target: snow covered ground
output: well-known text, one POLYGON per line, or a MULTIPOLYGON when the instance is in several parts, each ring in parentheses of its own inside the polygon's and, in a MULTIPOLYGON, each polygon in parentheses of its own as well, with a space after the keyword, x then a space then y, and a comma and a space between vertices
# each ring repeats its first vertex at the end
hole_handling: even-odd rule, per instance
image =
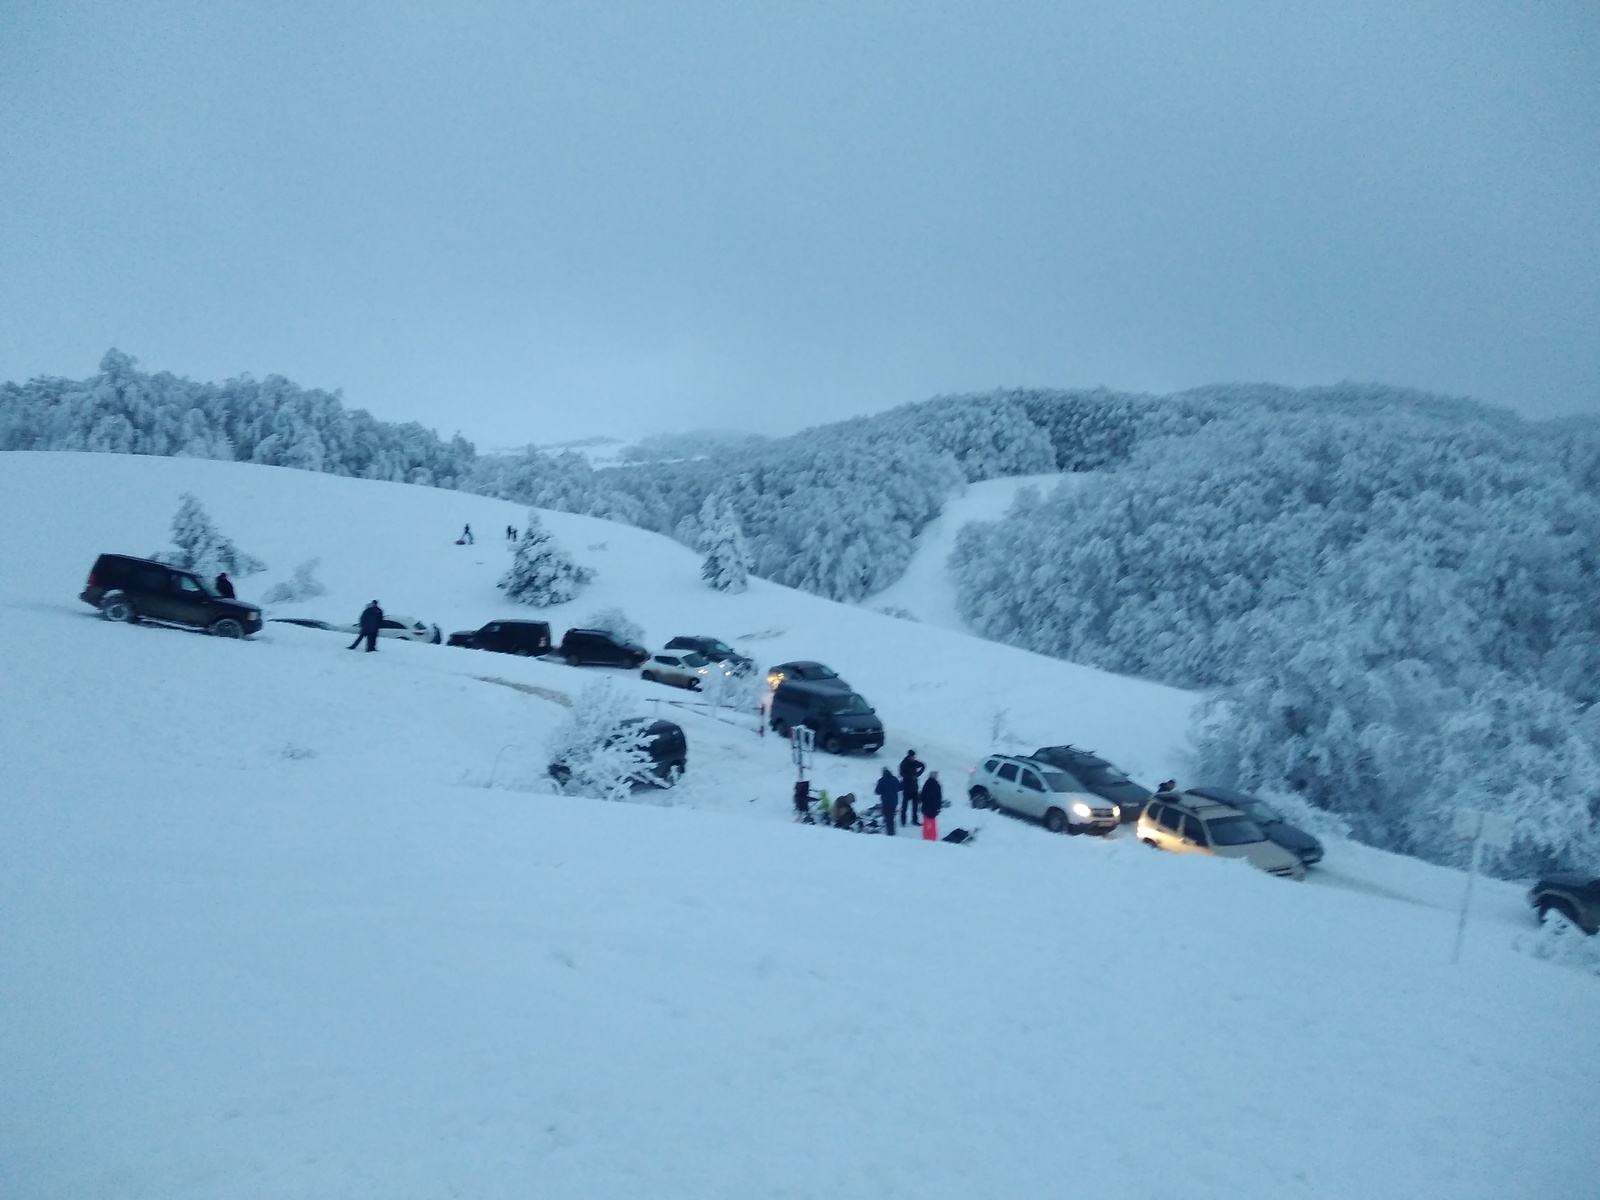
MULTIPOLYGON (((1598 980, 1516 951, 1533 927, 1515 885, 1481 882, 1461 965, 1447 965, 1461 876, 1340 842, 1304 886, 1235 863, 1155 854, 1128 838, 1071 839, 959 806, 949 821, 983 828, 970 848, 833 833, 787 820, 788 744, 666 703, 681 694, 614 673, 417 644, 349 654, 344 637, 277 625, 245 643, 101 621, 75 598, 96 552, 157 550, 182 491, 195 492, 221 528, 272 569, 239 582, 247 599, 315 555, 331 594, 289 611, 349 622, 368 598, 455 630, 515 612, 492 587, 509 555, 495 534, 523 510, 479 497, 234 464, 109 456, 0 454, 0 1195, 24 1197, 780 1196, 1573 1197, 1597 1190, 1598 980), (686 727, 691 773, 667 806, 610 804, 542 793, 542 746, 575 691, 600 674, 686 727), (452 544, 465 520, 480 534, 475 547, 452 544)), ((1144 779, 1182 773, 1191 696, 761 583, 731 598, 702 588, 692 553, 643 531, 552 512, 553 533, 600 574, 590 593, 548 616, 557 632, 599 606, 620 605, 658 642, 679 631, 735 638, 761 662, 821 657, 876 703, 891 738, 881 759, 823 759, 812 778, 832 790, 867 788, 879 764, 912 744, 954 787, 987 749, 1067 740, 1097 746, 1144 779)))

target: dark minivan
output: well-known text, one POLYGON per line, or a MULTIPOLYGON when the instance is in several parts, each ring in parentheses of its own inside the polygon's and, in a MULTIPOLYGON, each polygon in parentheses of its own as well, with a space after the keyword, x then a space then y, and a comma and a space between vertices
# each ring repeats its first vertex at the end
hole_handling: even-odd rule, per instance
POLYGON ((551 631, 547 622, 527 620, 495 620, 487 623, 477 630, 456 632, 449 635, 447 645, 524 656, 540 656, 549 653, 551 646, 551 631))
POLYGON ((607 631, 593 629, 568 629, 564 635, 558 653, 569 665, 604 665, 636 668, 649 659, 649 653, 641 645, 617 639, 607 631))
POLYGON ((217 636, 240 638, 262 630, 261 610, 255 605, 217 596, 193 573, 157 561, 116 554, 99 555, 78 598, 99 610, 109 620, 136 623, 143 620, 203 630, 217 636))
POLYGON ((877 751, 884 742, 883 725, 868 702, 858 693, 822 682, 807 682, 785 679, 773 690, 769 715, 771 729, 785 737, 798 725, 813 729, 816 744, 829 753, 841 754, 849 750, 877 751))

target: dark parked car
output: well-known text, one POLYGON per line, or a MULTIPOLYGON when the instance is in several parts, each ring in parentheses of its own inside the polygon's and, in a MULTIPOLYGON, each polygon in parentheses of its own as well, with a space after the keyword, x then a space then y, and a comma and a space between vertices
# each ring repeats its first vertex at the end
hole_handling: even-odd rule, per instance
POLYGON ((848 690, 849 686, 835 671, 820 662, 802 660, 785 663, 769 668, 767 679, 769 687, 776 688, 785 680, 798 681, 828 685, 838 689, 848 690))
POLYGON ((564 635, 558 653, 569 665, 607 665, 633 668, 642 665, 649 657, 648 651, 634 643, 618 640, 606 631, 590 629, 568 629, 564 635))
POLYGON ((551 632, 548 623, 542 621, 520 620, 495 620, 487 623, 477 630, 456 632, 449 635, 448 645, 525 656, 538 656, 547 654, 551 647, 551 632))
MULTIPOLYGON (((607 744, 614 744, 624 736, 635 736, 649 755, 652 765, 647 774, 633 780, 635 786, 671 787, 686 769, 686 740, 681 727, 671 721, 657 720, 648 722, 643 718, 628 718, 621 723, 621 728, 607 744)), ((571 779, 572 772, 568 764, 559 761, 549 764, 549 774, 563 786, 571 779)))
POLYGON ((854 749, 875 752, 885 741, 882 723, 866 700, 858 694, 830 681, 809 682, 787 679, 779 683, 772 695, 769 716, 771 729, 786 737, 795 726, 806 726, 813 730, 816 744, 829 753, 838 754, 854 749))
POLYGON ((1188 795, 1204 797, 1237 809, 1251 819, 1271 841, 1296 855, 1307 868, 1320 862, 1324 855, 1324 846, 1315 836, 1287 822, 1279 812, 1266 802, 1248 794, 1218 787, 1194 787, 1186 789, 1188 795))
POLYGON ((1106 760, 1090 752, 1068 745, 1039 748, 1031 757, 1063 773, 1076 782, 1076 790, 1084 791, 1113 801, 1120 807, 1122 824, 1137 821, 1141 810, 1152 794, 1150 790, 1135 783, 1123 772, 1106 760))
POLYGON ((157 561, 105 553, 97 558, 79 598, 99 610, 106 619, 131 623, 147 621, 204 630, 216 636, 239 638, 258 632, 263 626, 259 606, 217 596, 196 574, 157 561))
POLYGON ((1570 874, 1558 874, 1542 878, 1528 891, 1528 901, 1537 912, 1541 922, 1552 912, 1558 913, 1591 936, 1600 931, 1600 879, 1570 874))
POLYGON ((721 663, 730 675, 741 677, 749 675, 754 669, 754 661, 748 657, 740 654, 726 643, 714 637, 694 635, 674 637, 664 645, 664 651, 691 651, 699 653, 712 662, 721 663))

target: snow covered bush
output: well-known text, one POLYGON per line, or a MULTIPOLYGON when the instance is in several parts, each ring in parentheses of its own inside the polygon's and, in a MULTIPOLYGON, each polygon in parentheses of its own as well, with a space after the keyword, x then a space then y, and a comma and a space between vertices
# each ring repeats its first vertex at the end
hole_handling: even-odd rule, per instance
POLYGON ((193 494, 185 493, 180 497, 180 505, 172 521, 172 540, 175 551, 157 551, 151 558, 194 573, 207 580, 222 572, 241 577, 264 570, 266 565, 259 560, 241 551, 215 527, 198 499, 193 494))
POLYGON ((546 746, 551 772, 566 793, 616 801, 631 799, 636 784, 651 779, 652 761, 645 745, 646 722, 634 715, 621 691, 607 679, 584 688, 546 746))
POLYGON ((634 622, 619 607, 610 607, 595 611, 584 621, 583 627, 602 631, 608 633, 618 641, 644 644, 644 629, 634 622))
POLYGON ((1535 958, 1577 970, 1595 976, 1600 976, 1600 936, 1589 936, 1559 912, 1552 911, 1545 918, 1539 931, 1535 934, 1520 936, 1514 943, 1515 948, 1535 958))
POLYGON ((706 583, 715 590, 736 593, 744 592, 748 586, 748 577, 753 560, 736 512, 730 503, 720 496, 707 496, 700 513, 700 547, 705 553, 701 574, 706 583))
POLYGON ((530 510, 510 568, 497 584, 511 600, 535 606, 554 606, 573 600, 593 577, 594 571, 575 562, 546 529, 535 511, 530 510))
POLYGON ((313 558, 298 565, 289 580, 276 583, 263 594, 262 602, 266 604, 282 604, 299 602, 327 594, 327 588, 313 576, 320 563, 320 558, 313 558))

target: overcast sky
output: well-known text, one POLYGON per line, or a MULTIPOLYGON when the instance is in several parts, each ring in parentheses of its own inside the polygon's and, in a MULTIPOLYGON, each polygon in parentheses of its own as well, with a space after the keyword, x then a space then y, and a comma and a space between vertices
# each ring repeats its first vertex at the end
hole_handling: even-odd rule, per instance
POLYGON ((0 2, 0 379, 90 374, 111 344, 155 368, 203 379, 280 373, 380 415, 464 433, 482 446, 716 426, 774 433, 934 395, 1006 385, 1097 386, 1163 391, 1219 381, 1381 381, 1497 401, 1537 415, 1600 409, 1600 6, 1587 0, 1510 3, 929 3, 215 4, 0 2))

